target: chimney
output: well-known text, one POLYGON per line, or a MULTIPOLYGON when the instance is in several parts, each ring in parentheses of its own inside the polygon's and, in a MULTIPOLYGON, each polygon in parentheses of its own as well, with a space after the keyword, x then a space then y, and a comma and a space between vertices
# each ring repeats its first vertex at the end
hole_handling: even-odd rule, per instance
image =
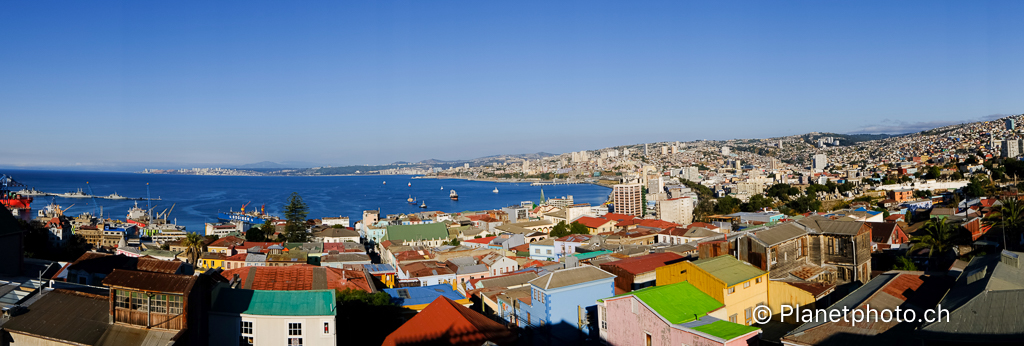
POLYGON ((233 274, 233 276, 229 283, 229 287, 233 288, 234 289, 238 288, 238 287, 240 283, 240 278, 239 274, 233 274))
POLYGON ((1000 261, 1005 265, 1010 266, 1014 268, 1020 268, 1019 262, 1019 258, 1018 254, 1007 250, 1001 250, 1001 257, 1000 261))

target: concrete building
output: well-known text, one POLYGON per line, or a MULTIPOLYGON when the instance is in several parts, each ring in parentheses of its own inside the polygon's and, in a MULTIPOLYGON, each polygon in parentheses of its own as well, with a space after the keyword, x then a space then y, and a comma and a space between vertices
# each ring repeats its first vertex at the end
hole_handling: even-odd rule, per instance
POLYGON ((322 224, 328 226, 340 225, 340 226, 345 228, 350 227, 350 219, 347 217, 326 217, 322 219, 322 224))
POLYGON ((615 213, 637 216, 642 216, 642 184, 618 184, 613 186, 612 201, 615 207, 615 213))
POLYGON ((682 225, 689 225, 693 220, 693 210, 694 204, 691 198, 687 197, 680 197, 657 202, 657 206, 659 219, 666 221, 682 225))
POLYGON ((1014 158, 1020 156, 1023 151, 1024 153, 1024 140, 1017 139, 1015 140, 1003 140, 1001 147, 1001 156, 1006 157, 1014 158))
POLYGON ((730 147, 726 146, 723 146, 721 149, 721 153, 723 156, 727 156, 730 155, 731 151, 730 152, 730 147))
POLYGON ((1011 118, 1009 119, 1007 119, 1004 121, 1006 130, 1013 131, 1011 130, 1015 130, 1015 120, 1011 118))
POLYGON ((234 289, 223 284, 215 289, 209 315, 210 328, 213 332, 209 333, 210 345, 233 345, 239 343, 253 345, 336 345, 337 341, 335 323, 336 308, 333 290, 281 291, 234 289))
POLYGON ((817 171, 823 171, 827 164, 827 158, 825 154, 815 154, 812 158, 812 170, 817 171))

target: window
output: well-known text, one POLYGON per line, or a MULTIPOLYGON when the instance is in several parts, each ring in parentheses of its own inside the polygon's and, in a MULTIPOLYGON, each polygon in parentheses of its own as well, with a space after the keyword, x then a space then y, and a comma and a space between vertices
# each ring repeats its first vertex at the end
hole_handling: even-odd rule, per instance
POLYGON ((288 345, 291 346, 302 346, 303 344, 303 339, 301 338, 288 338, 288 345))
POLYGON ((548 255, 552 254, 552 250, 551 249, 547 249, 546 251, 546 255, 547 253, 548 255))
POLYGON ((173 296, 167 296, 167 310, 169 314, 176 314, 174 315, 182 314, 182 302, 183 296, 177 296, 171 295, 173 296))
POLYGON ((138 292, 131 292, 131 302, 134 309, 140 311, 148 311, 148 308, 146 300, 145 294, 138 292))
POLYGON ((167 295, 156 295, 151 298, 153 312, 158 313, 167 313, 167 295))
POLYGON ((755 283, 758 284, 762 282, 762 278, 760 277, 759 277, 755 279, 755 283))
POLYGON ((734 314, 730 316, 729 319, 730 322, 735 323, 737 322, 737 314, 734 314))
POLYGON ((735 291, 735 287, 729 287, 727 290, 727 294, 733 294, 735 291))
POLYGON ((254 344, 254 337, 250 336, 242 336, 241 339, 241 345, 246 346, 253 346, 254 344))
POLYGON ((250 321, 241 321, 241 334, 245 335, 248 334, 252 334, 253 332, 253 323, 250 321))
POLYGON ((124 309, 131 309, 130 293, 126 291, 122 290, 116 290, 116 307, 124 309))
POLYGON ((743 283, 743 288, 749 288, 750 284, 750 281, 747 281, 743 283))
POLYGON ((607 329, 607 312, 605 307, 604 306, 600 306, 599 308, 600 312, 601 325, 601 329, 607 329))
POLYGON ((745 312, 745 324, 749 325, 751 323, 752 313, 752 308, 749 308, 749 307, 744 310, 745 312))
POLYGON ((324 330, 324 334, 330 334, 330 323, 328 322, 324 322, 323 324, 324 330))
MULTIPOLYGON (((300 323, 288 323, 288 335, 303 335, 302 332, 302 324, 300 323)), ((300 340, 300 345, 301 343, 301 337, 300 340)))

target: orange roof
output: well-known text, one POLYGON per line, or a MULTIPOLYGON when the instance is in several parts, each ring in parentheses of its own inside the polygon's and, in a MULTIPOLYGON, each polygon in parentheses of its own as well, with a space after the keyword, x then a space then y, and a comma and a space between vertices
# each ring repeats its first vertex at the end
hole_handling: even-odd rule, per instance
POLYGON ((630 220, 636 218, 635 216, 631 215, 622 214, 614 213, 607 213, 601 217, 605 218, 606 220, 619 221, 630 220))
POLYGON ((362 271, 316 266, 303 264, 299 265, 276 267, 250 266, 223 271, 221 275, 230 281, 236 273, 242 281, 240 287, 247 289, 260 290, 299 290, 332 289, 340 290, 349 289, 361 290, 367 292, 371 291, 370 285, 362 271))
POLYGON ((245 261, 248 254, 242 253, 244 254, 238 254, 230 256, 223 258, 223 260, 228 261, 238 261, 243 262, 245 261))
POLYGON ((229 247, 234 246, 241 245, 246 242, 244 239, 239 237, 233 236, 227 236, 218 239, 207 246, 214 247, 229 247))
POLYGON ((574 221, 579 223, 589 228, 598 228, 612 221, 607 219, 584 216, 574 221))
POLYGON ((652 271, 659 267, 667 265, 683 259, 680 255, 670 252, 656 253, 609 262, 601 264, 602 267, 607 266, 615 266, 634 274, 639 274, 652 271))
POLYGON ((719 227, 712 224, 701 222, 694 222, 684 227, 688 229, 695 227, 701 227, 706 228, 711 230, 718 229, 719 229, 719 227))
POLYGON ((496 236, 493 236, 489 237, 472 239, 464 241, 465 242, 470 243, 485 244, 489 244, 491 240, 492 240, 498 237, 496 236))
POLYGON ((476 346, 488 341, 501 345, 513 345, 517 339, 515 335, 502 325, 490 319, 443 296, 440 296, 387 337, 381 346, 390 346, 404 344, 438 344, 476 346))

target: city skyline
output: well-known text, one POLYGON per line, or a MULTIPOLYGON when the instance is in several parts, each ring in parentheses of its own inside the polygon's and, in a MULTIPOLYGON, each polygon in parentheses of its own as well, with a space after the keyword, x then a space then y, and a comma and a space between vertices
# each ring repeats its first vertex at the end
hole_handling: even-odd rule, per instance
POLYGON ((67 2, 54 4, 5 3, 1 12, 0 65, 12 68, 0 70, 0 109, 11 145, 0 150, 3 163, 12 166, 101 165, 105 163, 188 162, 231 164, 292 161, 326 165, 381 164, 429 159, 455 160, 503 154, 543 152, 558 153, 661 141, 777 137, 812 132, 859 133, 904 133, 1020 112, 1023 70, 1011 59, 1024 49, 1011 19, 1024 12, 1019 3, 952 4, 863 2, 822 4, 572 3, 406 4, 317 4, 217 3, 88 5, 67 2))

